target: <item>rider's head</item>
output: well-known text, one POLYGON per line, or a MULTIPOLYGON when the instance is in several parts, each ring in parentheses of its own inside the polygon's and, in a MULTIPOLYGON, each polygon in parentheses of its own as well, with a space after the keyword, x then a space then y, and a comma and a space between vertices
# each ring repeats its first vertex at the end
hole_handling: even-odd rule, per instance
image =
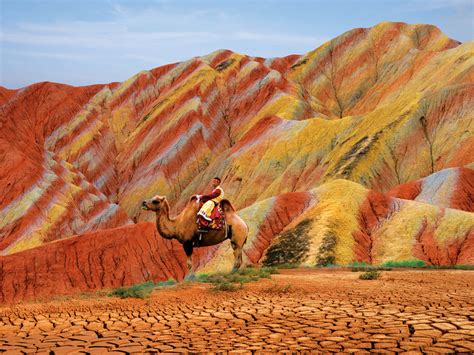
POLYGON ((218 177, 214 177, 212 181, 212 186, 215 187, 219 186, 219 185, 221 181, 222 180, 218 177))

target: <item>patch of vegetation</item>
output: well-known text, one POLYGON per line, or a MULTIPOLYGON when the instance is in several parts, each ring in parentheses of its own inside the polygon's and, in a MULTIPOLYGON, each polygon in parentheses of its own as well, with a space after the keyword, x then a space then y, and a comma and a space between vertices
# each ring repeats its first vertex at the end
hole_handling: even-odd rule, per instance
POLYGON ((171 286, 176 284, 177 283, 176 280, 172 279, 168 279, 167 281, 161 281, 156 284, 158 287, 171 286))
POLYGON ((269 294, 277 295, 284 294, 288 293, 292 291, 291 286, 292 288, 291 284, 287 284, 283 285, 275 283, 272 284, 272 285, 262 290, 262 292, 269 294))
POLYGON ((413 260, 392 261, 388 261, 382 264, 382 267, 405 268, 415 268, 436 269, 446 269, 469 270, 474 270, 474 265, 430 265, 426 264, 423 260, 417 259, 411 259, 413 260))
POLYGON ((149 118, 157 109, 168 101, 168 99, 165 99, 157 103, 143 118, 142 118, 138 124, 138 126, 139 126, 148 120, 149 118))
POLYGON ((219 283, 213 284, 212 290, 217 292, 220 291, 235 291, 243 288, 243 284, 238 285, 230 282, 225 281, 219 283))
POLYGON ((368 264, 365 262, 360 262, 356 261, 348 265, 349 269, 350 267, 352 272, 366 271, 373 270, 374 268, 372 265, 368 264))
POLYGON ((474 265, 429 265, 425 267, 428 269, 448 269, 467 270, 474 270, 474 265))
POLYGON ((156 283, 151 281, 126 287, 121 287, 114 290, 108 296, 114 296, 122 298, 138 298, 143 299, 148 298, 154 289, 162 287, 170 286, 176 284, 176 280, 170 279, 169 280, 156 283))
POLYGON ((268 248, 263 264, 266 266, 276 266, 288 264, 300 264, 306 254, 309 250, 310 239, 308 233, 311 226, 311 219, 304 219, 292 229, 288 230, 276 237, 275 242, 268 248))
POLYGON ((343 155, 338 162, 330 174, 332 176, 336 177, 345 178, 349 177, 353 170, 358 164, 361 159, 366 155, 377 142, 383 131, 379 131, 371 136, 364 136, 353 145, 350 150, 343 155))
POLYGON ((455 264, 454 269, 463 270, 474 270, 474 265, 465 265, 459 264, 461 265, 456 265, 455 264))
POLYGON ((144 299, 148 297, 151 293, 155 287, 154 283, 150 281, 145 283, 133 285, 128 287, 121 287, 114 290, 110 293, 110 296, 114 296, 122 298, 137 298, 144 299))
POLYGON ((390 271, 391 269, 390 267, 382 266, 371 265, 364 262, 354 262, 348 265, 348 267, 350 267, 352 272, 369 271, 390 271))
POLYGON ((331 231, 325 235, 319 248, 316 264, 319 266, 327 266, 335 264, 335 259, 334 250, 337 240, 337 236, 331 231))
POLYGON ((292 71, 293 70, 302 65, 306 64, 308 60, 306 59, 302 59, 304 60, 301 60, 291 66, 292 71))
POLYGON ((359 279, 364 280, 371 280, 378 279, 380 275, 380 273, 376 270, 370 270, 365 272, 359 276, 359 279))
POLYGON ((235 272, 227 273, 205 274, 201 274, 197 275, 197 280, 203 282, 212 284, 211 291, 234 291, 243 288, 243 284, 246 283, 259 280, 261 278, 270 278, 270 274, 278 273, 277 267, 267 267, 257 268, 251 266, 239 270, 235 272))
POLYGON ((217 65, 216 68, 217 71, 220 72, 224 70, 232 64, 235 60, 232 58, 228 58, 230 59, 227 59, 217 65))
POLYGON ((77 294, 73 295, 71 295, 71 297, 75 297, 81 299, 88 299, 93 298, 104 297, 108 295, 108 291, 104 290, 95 290, 93 291, 87 291, 81 292, 77 294))
POLYGON ((282 264, 278 264, 276 267, 279 269, 294 269, 300 267, 300 264, 294 263, 286 263, 282 264))
POLYGON ((340 266, 334 263, 328 262, 330 263, 328 263, 324 265, 318 267, 325 268, 336 268, 340 267, 340 266))
POLYGON ((412 259, 414 260, 394 261, 388 261, 382 264, 382 266, 387 267, 391 267, 395 268, 399 267, 414 268, 426 267, 427 266, 425 262, 421 260, 417 259, 412 259))
POLYGON ((358 91, 357 89, 351 97, 350 96, 349 103, 352 105, 356 103, 363 95, 363 91, 359 89, 358 91))
POLYGON ((349 267, 354 268, 365 268, 373 266, 369 264, 368 264, 365 262, 360 262, 356 261, 348 265, 349 267))

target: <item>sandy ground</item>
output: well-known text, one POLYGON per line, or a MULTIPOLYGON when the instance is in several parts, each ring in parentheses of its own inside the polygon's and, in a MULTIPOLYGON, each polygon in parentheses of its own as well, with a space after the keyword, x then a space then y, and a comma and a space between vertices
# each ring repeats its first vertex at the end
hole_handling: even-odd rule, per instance
POLYGON ((474 353, 474 272, 457 270, 409 270, 383 271, 380 279, 367 281, 357 279, 360 273, 343 270, 296 269, 283 271, 271 278, 248 284, 241 290, 234 292, 211 292, 207 284, 197 283, 185 284, 155 291, 148 300, 114 298, 97 296, 63 298, 46 302, 26 303, 10 306, 0 306, 0 352, 15 353, 91 353, 118 352, 122 353, 167 352, 221 352, 252 353, 285 351, 364 352, 389 353, 405 351, 447 353, 459 352, 474 353))

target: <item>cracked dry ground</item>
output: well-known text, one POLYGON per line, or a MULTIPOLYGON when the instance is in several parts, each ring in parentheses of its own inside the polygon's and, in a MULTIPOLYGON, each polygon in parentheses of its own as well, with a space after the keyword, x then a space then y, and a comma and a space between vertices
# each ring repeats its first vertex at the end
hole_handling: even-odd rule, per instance
POLYGON ((41 303, 24 303, 9 307, 0 307, 0 352, 15 353, 90 353, 119 352, 123 353, 168 352, 232 351, 245 353, 282 351, 367 352, 379 353, 412 351, 419 352, 474 352, 474 271, 436 270, 430 271, 408 270, 384 271, 380 279, 367 281, 357 279, 360 273, 343 270, 294 269, 282 271, 268 279, 245 285, 243 291, 211 293, 207 284, 193 283, 158 290, 147 300, 110 298, 102 296, 64 298, 41 303))

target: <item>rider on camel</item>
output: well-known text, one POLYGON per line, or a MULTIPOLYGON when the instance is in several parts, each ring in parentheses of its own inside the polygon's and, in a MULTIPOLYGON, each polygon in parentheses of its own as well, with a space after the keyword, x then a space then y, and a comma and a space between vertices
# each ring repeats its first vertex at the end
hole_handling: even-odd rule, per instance
POLYGON ((197 195, 198 199, 204 203, 198 213, 198 220, 199 232, 207 232, 212 220, 211 216, 214 209, 224 197, 224 190, 219 186, 222 180, 218 177, 214 177, 211 183, 213 188, 212 193, 205 195, 197 195))

